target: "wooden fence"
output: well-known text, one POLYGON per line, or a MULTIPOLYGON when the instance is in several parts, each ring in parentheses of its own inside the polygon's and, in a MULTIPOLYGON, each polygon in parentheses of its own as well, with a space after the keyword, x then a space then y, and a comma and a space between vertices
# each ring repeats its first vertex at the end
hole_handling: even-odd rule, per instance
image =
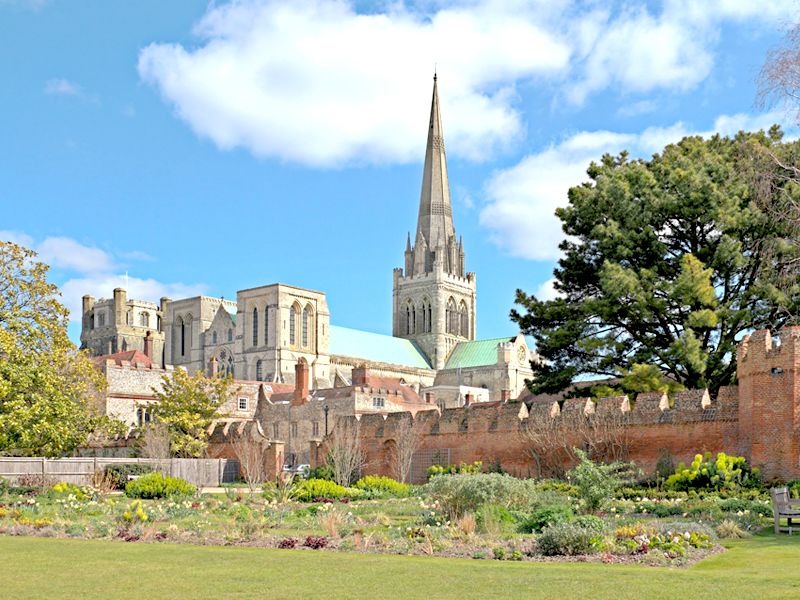
POLYGON ((118 464, 150 464, 174 477, 179 477, 198 487, 207 487, 218 486, 222 483, 233 482, 239 474, 238 460, 221 458, 211 459, 185 459, 177 458, 160 460, 156 459, 99 457, 91 458, 70 458, 48 459, 41 457, 0 457, 0 476, 15 482, 21 474, 44 475, 58 482, 65 482, 81 485, 88 484, 93 473, 107 465, 118 464))

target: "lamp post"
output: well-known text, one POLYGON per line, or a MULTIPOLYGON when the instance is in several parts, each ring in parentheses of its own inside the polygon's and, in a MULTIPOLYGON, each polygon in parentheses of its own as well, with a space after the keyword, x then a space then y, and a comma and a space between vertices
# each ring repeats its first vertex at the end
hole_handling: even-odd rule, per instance
POLYGON ((328 416, 329 408, 326 404, 324 408, 325 420, 325 437, 327 437, 328 433, 328 416))

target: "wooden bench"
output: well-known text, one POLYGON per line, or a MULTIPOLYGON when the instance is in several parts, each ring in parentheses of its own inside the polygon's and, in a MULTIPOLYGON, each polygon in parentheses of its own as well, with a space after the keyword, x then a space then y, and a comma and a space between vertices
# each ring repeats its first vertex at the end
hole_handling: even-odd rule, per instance
POLYGON ((778 534, 782 531, 787 531, 791 536, 793 527, 800 530, 800 499, 790 499, 787 486, 780 488, 772 488, 770 491, 774 513, 775 533, 778 534), (787 519, 787 527, 781 527, 780 524, 781 519, 787 519), (793 524, 793 519, 797 520, 797 524, 793 524))

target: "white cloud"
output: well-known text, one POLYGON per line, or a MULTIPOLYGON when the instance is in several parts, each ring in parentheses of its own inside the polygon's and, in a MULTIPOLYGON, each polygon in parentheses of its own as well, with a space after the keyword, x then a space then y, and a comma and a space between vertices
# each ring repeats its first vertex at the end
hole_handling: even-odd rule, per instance
POLYGON ((555 289, 554 285, 556 280, 552 278, 541 284, 538 288, 535 294, 536 298, 541 301, 547 301, 555 299, 563 295, 555 289))
POLYGON ((32 249, 34 242, 33 238, 22 232, 8 230, 0 231, 0 240, 13 243, 20 246, 30 249, 32 249))
POLYGON ((81 86, 65 79, 57 78, 46 81, 45 87, 45 93, 50 94, 59 94, 66 95, 83 96, 83 92, 81 86))
POLYGON ((567 45, 530 16, 533 9, 494 10, 496 2, 479 2, 465 8, 454 4, 427 16, 397 3, 385 11, 359 15, 348 2, 340 0, 264 1, 242 0, 211 8, 194 31, 204 42, 194 50, 175 44, 152 44, 141 51, 138 68, 143 80, 157 87, 166 101, 201 136, 208 137, 224 150, 241 145, 257 154, 324 167, 357 162, 407 162, 420 159, 425 137, 434 62, 438 63, 447 147, 451 154, 481 160, 521 136, 521 117, 512 107, 516 79, 557 72, 567 66, 570 51, 567 45))
POLYGON ((133 298, 158 303, 161 297, 167 296, 175 299, 191 297, 207 293, 208 287, 204 284, 163 283, 152 279, 142 279, 109 273, 105 274, 100 273, 80 278, 70 279, 60 286, 62 301, 70 313, 70 322, 77 322, 81 321, 82 307, 82 299, 84 295, 92 295, 96 299, 112 297, 114 288, 128 288, 128 298, 133 298))
POLYGON ((115 262, 112 256, 101 249, 85 246, 71 238, 61 237, 48 237, 36 248, 40 260, 53 267, 85 273, 108 272, 114 268, 115 262))
POLYGON ((511 146, 523 136, 524 125, 515 105, 517 83, 534 81, 554 86, 557 95, 577 104, 606 87, 617 87, 623 92, 645 92, 657 89, 686 91, 705 79, 713 68, 719 29, 729 21, 773 29, 777 19, 793 12, 792 0, 777 0, 764 7, 745 0, 666 0, 658 12, 640 3, 615 2, 463 0, 415 3, 408 0, 383 3, 369 13, 358 13, 352 0, 233 0, 222 5, 212 4, 193 32, 200 38, 197 46, 153 42, 140 52, 138 68, 141 79, 153 86, 195 132, 225 150, 242 146, 255 154, 316 166, 417 161, 421 158, 430 87, 427 75, 438 62, 449 154, 481 161, 511 146))
POLYGON ((560 257, 559 244, 564 238, 560 220, 554 214, 556 208, 567 206, 567 189, 588 180, 586 170, 592 161, 598 161, 604 153, 617 154, 625 149, 634 157, 648 157, 688 135, 700 135, 707 137, 715 133, 733 135, 741 130, 749 131, 766 128, 775 123, 781 123, 786 119, 777 112, 754 117, 743 114, 721 116, 717 118, 711 131, 699 132, 680 122, 668 127, 651 127, 638 134, 615 133, 607 131, 579 132, 539 153, 527 156, 515 166, 495 173, 486 184, 485 191, 489 201, 480 214, 480 224, 490 230, 491 240, 511 255, 536 260, 555 260, 560 257))
MULTIPOLYGON (((206 293, 209 287, 204 284, 165 283, 150 279, 129 277, 119 272, 123 269, 112 254, 98 248, 87 246, 71 238, 50 236, 37 245, 32 237, 20 231, 0 231, 0 240, 9 241, 36 251, 38 255, 37 260, 59 269, 66 278, 66 282, 59 286, 62 297, 61 301, 70 310, 70 322, 81 321, 82 297, 87 294, 98 298, 111 296, 115 288, 121 287, 129 290, 129 297, 158 303, 161 297, 166 296, 176 299, 190 297, 206 293)), ((120 257, 137 260, 154 261, 154 258, 143 252, 134 250, 126 253, 121 253, 120 257)))

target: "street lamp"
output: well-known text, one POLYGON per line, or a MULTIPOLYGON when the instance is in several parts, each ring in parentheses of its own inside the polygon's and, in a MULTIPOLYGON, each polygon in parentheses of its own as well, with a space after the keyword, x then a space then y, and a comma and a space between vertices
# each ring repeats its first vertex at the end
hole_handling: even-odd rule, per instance
POLYGON ((328 416, 329 408, 326 404, 323 410, 324 410, 325 415, 325 435, 327 438, 328 432, 328 416))

